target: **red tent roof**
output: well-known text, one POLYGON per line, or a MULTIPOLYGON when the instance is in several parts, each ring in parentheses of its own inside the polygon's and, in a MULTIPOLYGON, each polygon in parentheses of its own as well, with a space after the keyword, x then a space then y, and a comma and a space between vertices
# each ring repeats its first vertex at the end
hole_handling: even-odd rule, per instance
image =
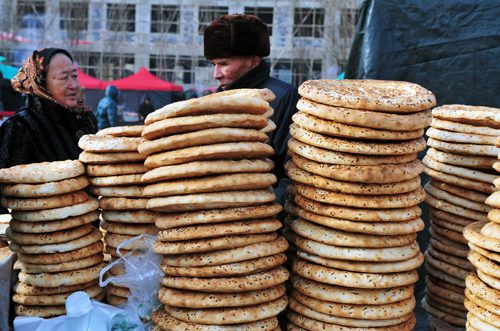
POLYGON ((112 81, 108 82, 104 82, 104 88, 111 84, 121 90, 130 90, 153 91, 173 91, 182 92, 184 87, 163 80, 157 77, 150 72, 143 66, 138 72, 132 75, 125 78, 112 81))
POLYGON ((87 89, 104 89, 106 86, 104 81, 100 80, 89 75, 80 70, 77 66, 76 69, 78 73, 78 77, 80 85, 85 87, 87 89))

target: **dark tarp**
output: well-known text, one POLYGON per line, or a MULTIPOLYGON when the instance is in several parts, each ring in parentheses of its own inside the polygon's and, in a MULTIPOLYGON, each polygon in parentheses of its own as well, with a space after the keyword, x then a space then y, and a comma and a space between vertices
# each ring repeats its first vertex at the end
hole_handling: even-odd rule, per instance
MULTIPOLYGON (((500 1, 466 0, 444 0, 440 1, 430 0, 413 1, 409 0, 366 0, 360 5, 359 19, 345 74, 345 79, 375 79, 407 81, 417 83, 433 92, 436 97, 438 105, 449 104, 459 104, 485 106, 500 108, 500 66, 498 62, 500 55, 500 1)), ((416 285, 417 306, 415 310, 418 320, 415 330, 428 330, 427 315, 420 307, 420 301, 423 297, 425 270, 423 266, 418 269, 421 278, 416 285)), ((420 204, 423 211, 422 219, 426 222, 426 229, 419 233, 417 239, 423 252, 427 248, 430 237, 428 230, 430 222, 426 205, 420 204)), ((430 178, 422 174, 422 185, 426 184, 430 178)), ((420 152, 419 159, 424 156, 426 152, 420 152)))

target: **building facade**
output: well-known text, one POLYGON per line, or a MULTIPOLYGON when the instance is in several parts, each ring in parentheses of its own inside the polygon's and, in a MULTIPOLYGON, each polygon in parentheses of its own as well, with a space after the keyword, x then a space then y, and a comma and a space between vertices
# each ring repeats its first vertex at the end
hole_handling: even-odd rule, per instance
POLYGON ((203 58, 203 29, 217 17, 227 14, 244 13, 257 15, 269 26, 271 42, 271 55, 267 59, 272 69, 273 76, 297 86, 307 79, 334 78, 344 70, 355 29, 359 0, 219 0, 215 1, 191 0, 95 0, 73 1, 47 0, 43 1, 23 0, 3 0, 0 10, 2 38, 0 42, 0 55, 7 58, 6 64, 20 66, 33 49, 48 46, 67 48, 73 55, 76 63, 87 74, 105 80, 123 78, 145 67, 162 79, 181 85, 186 89, 202 89, 218 85, 212 76, 213 70, 212 64, 203 58))

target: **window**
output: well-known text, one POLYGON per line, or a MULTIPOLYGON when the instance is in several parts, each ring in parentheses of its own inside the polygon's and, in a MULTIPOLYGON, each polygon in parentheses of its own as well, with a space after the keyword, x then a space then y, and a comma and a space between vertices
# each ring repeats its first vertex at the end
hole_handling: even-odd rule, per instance
POLYGON ((193 84, 194 82, 193 62, 191 56, 160 55, 150 55, 150 71, 158 77, 162 79, 179 85, 186 84, 193 84))
POLYGON ((268 25, 269 31, 269 35, 271 36, 272 35, 273 13, 273 7, 245 7, 244 11, 246 15, 247 14, 253 15, 259 17, 262 21, 268 25))
POLYGON ((358 9, 350 8, 341 8, 341 17, 339 30, 339 34, 341 38, 353 38, 359 17, 359 13, 358 9))
POLYGON ((135 5, 131 4, 107 4, 107 31, 135 32, 135 5))
POLYGON ((179 6, 156 5, 152 5, 151 12, 151 33, 171 33, 178 34, 179 14, 179 6))
POLYGON ((199 9, 199 35, 203 35, 204 33, 205 28, 211 24, 215 19, 221 16, 229 14, 228 13, 228 7, 214 6, 200 6, 199 9))
POLYGON ((324 9, 318 8, 295 8, 294 15, 294 37, 307 37, 322 38, 324 35, 324 26, 325 14, 324 9))
POLYGON ((100 68, 100 61, 101 53, 97 52, 76 52, 72 54, 75 64, 85 73, 93 77, 97 78, 101 78, 99 74, 101 73, 100 68))
POLYGON ((22 28, 44 28, 45 1, 25 1, 19 0, 17 3, 17 21, 20 22, 22 28))
POLYGON ((129 76, 134 73, 134 65, 135 61, 134 54, 115 53, 105 53, 102 58, 102 80, 112 80, 124 78, 129 76))
POLYGON ((276 62, 273 62, 274 60, 271 61, 274 66, 271 73, 271 76, 289 83, 295 86, 300 86, 305 80, 314 79, 320 79, 322 72, 322 60, 300 59, 280 59, 276 62))
POLYGON ((60 2, 60 29, 65 30, 71 30, 76 31, 87 30, 88 22, 88 12, 89 14, 88 2, 60 2))

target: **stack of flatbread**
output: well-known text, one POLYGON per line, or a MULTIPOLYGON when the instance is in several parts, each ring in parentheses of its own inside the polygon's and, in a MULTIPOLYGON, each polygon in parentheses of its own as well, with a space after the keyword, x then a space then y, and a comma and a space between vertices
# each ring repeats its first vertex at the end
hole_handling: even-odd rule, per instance
MULTIPOLYGON (((500 330, 500 324, 500 215, 500 192, 498 191, 490 195, 486 200, 486 204, 495 208, 488 213, 488 221, 480 221, 466 226, 463 232, 464 237, 468 240, 468 245, 470 248, 468 255, 468 259, 477 270, 469 274, 465 280, 465 300, 464 304, 468 311, 466 325, 468 330, 500 330)), ((493 182, 496 188, 500 190, 500 178, 496 178, 493 182)), ((493 166, 496 170, 500 168, 500 162, 496 162, 493 166)), ((498 137, 495 141, 495 146, 500 147, 500 140, 498 137)))
POLYGON ((477 221, 488 221, 487 213, 493 209, 485 203, 489 195, 497 190, 492 183, 497 177, 493 168, 500 149, 494 145, 495 139, 500 133, 500 121, 495 120, 500 114, 498 109, 457 105, 446 105, 432 110, 433 117, 431 125, 427 132, 429 149, 424 159, 425 171, 431 178, 425 187, 427 195, 426 200, 430 215, 431 223, 430 232, 431 236, 430 243, 425 254, 425 263, 428 274, 426 294, 421 306, 429 313, 447 322, 464 327, 466 321, 467 310, 464 304, 465 277, 476 268, 466 259, 469 252, 468 241, 462 234, 465 227, 477 221))
MULTIPOLYGON (((159 232, 154 223, 157 213, 145 209, 149 199, 143 197, 143 192, 145 185, 141 183, 142 176, 149 169, 144 166, 145 157, 138 152, 138 147, 144 140, 141 136, 144 126, 123 126, 108 128, 100 131, 95 135, 86 135, 80 139, 79 146, 85 151, 80 154, 80 160, 86 164, 86 172, 91 185, 91 192, 100 197, 100 207, 102 211, 100 225, 105 234, 104 238, 106 250, 111 256, 111 261, 114 261, 120 257, 116 249, 122 242, 142 234, 159 232)), ((130 292, 126 286, 109 283, 107 299, 109 304, 116 305, 128 301, 126 297, 130 292)), ((125 245, 119 252, 123 255, 128 254, 131 250, 148 248, 140 243, 125 245)), ((118 267, 114 267, 109 270, 111 276, 123 275, 125 271, 118 267)))
POLYGON ((147 126, 142 135, 147 141, 139 145, 139 152, 147 156, 145 165, 151 168, 142 178, 142 183, 148 183, 143 195, 149 198, 148 209, 161 213, 155 223, 160 230, 154 252, 164 255, 161 267, 165 274, 158 297, 164 305, 151 316, 155 324, 152 330, 279 330, 277 316, 288 304, 284 283, 290 275, 282 265, 286 260, 287 240, 275 232, 283 226, 276 216, 283 208, 273 202, 275 195, 270 187, 278 180, 269 172, 275 165, 267 158, 275 152, 267 143, 268 138, 265 132, 272 129, 273 124, 267 118, 273 113, 268 103, 276 96, 269 90, 235 90, 171 104, 149 115, 146 120, 147 126))
POLYGON ((292 288, 288 316, 290 323, 287 330, 330 330, 357 329, 412 330, 417 320, 413 312, 416 303, 413 284, 419 279, 416 269, 423 263, 424 258, 416 241, 416 232, 425 229, 418 204, 426 198, 419 177, 424 168, 416 154, 425 148, 424 129, 431 122, 429 108, 436 104, 433 94, 418 85, 404 82, 365 80, 305 81, 298 89, 302 97, 297 106, 299 112, 294 115, 290 131, 292 137, 288 143, 291 159, 285 167, 292 184, 289 188, 290 197, 285 207, 287 214, 285 234, 298 249, 293 265, 292 288))
POLYGON ((19 316, 32 316, 49 317, 65 314, 65 300, 75 291, 85 291, 93 299, 100 300, 104 298, 103 290, 98 283, 99 274, 103 266, 103 248, 101 232, 90 223, 98 219, 98 201, 90 196, 83 190, 89 183, 84 175, 85 167, 78 161, 58 161, 16 166, 0 170, 1 191, 3 195, 2 206, 11 209, 12 218, 6 232, 7 237, 11 240, 10 249, 18 253, 18 259, 13 268, 20 270, 19 280, 14 287, 15 314, 19 316))

